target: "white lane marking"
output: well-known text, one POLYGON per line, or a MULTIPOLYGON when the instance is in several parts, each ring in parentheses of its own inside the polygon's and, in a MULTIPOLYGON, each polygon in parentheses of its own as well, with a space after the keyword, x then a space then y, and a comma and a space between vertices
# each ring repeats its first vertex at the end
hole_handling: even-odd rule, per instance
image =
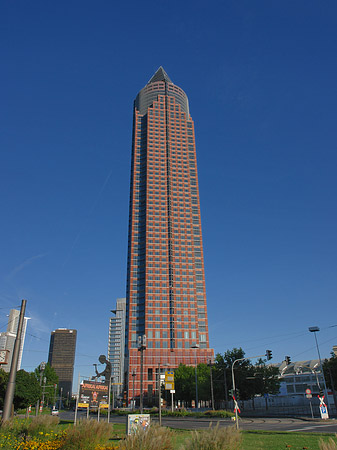
POLYGON ((323 425, 318 425, 307 427, 306 427, 295 429, 287 430, 291 432, 303 431, 311 429, 313 429, 321 427, 326 427, 336 425, 334 424, 325 424, 323 425))

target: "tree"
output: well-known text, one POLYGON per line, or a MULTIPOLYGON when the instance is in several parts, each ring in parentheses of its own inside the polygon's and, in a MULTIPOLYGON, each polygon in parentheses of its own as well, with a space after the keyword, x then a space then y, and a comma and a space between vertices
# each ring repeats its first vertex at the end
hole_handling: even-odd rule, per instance
POLYGON ((3 410, 5 394, 8 381, 9 374, 2 369, 0 369, 0 409, 3 410))
POLYGON ((14 408, 16 409, 23 408, 27 408, 30 404, 35 404, 39 398, 41 394, 41 388, 36 378, 34 373, 29 373, 23 370, 19 370, 16 375, 16 381, 14 399, 14 408))
POLYGON ((176 391, 175 395, 176 399, 184 402, 190 405, 193 398, 195 398, 195 371, 194 367, 183 365, 185 364, 180 364, 178 368, 174 371, 175 385, 175 391, 176 391))
MULTIPOLYGON (((232 366, 234 362, 239 359, 245 358, 245 353, 242 348, 234 348, 231 350, 227 350, 223 355, 217 354, 215 359, 214 378, 214 384, 215 398, 226 400, 226 389, 227 393, 231 390, 233 385, 232 374, 232 366)), ((253 384, 251 380, 253 377, 253 367, 249 359, 245 359, 236 363, 235 362, 234 371, 237 398, 244 400, 251 398, 254 394, 253 384)), ((227 397, 230 401, 229 395, 227 397)))
MULTIPOLYGON (((45 382, 46 380, 44 391, 45 405, 48 405, 49 402, 53 402, 54 397, 55 393, 55 385, 58 385, 58 377, 56 373, 54 368, 51 367, 49 363, 46 363, 45 368, 42 374, 42 387, 43 389, 44 382, 44 378, 46 378, 45 382)), ((37 379, 40 384, 40 375, 41 373, 40 368, 40 364, 34 371, 36 379, 37 379)))
MULTIPOLYGON (((16 375, 15 389, 13 402, 15 409, 24 408, 28 407, 30 404, 34 404, 38 399, 41 393, 41 389, 37 380, 34 373, 29 373, 23 370, 19 370, 16 375)), ((0 405, 3 410, 3 403, 7 387, 8 380, 9 378, 9 374, 0 369, 0 405)))
POLYGON ((327 386, 328 387, 332 390, 335 404, 337 404, 336 387, 337 389, 337 357, 332 351, 330 359, 325 359, 323 363, 323 369, 326 382, 327 386))
POLYGON ((337 387, 337 357, 332 351, 330 359, 325 359, 323 363, 324 376, 325 376, 327 386, 331 389, 336 389, 337 387))
POLYGON ((260 395, 265 396, 266 400, 266 409, 267 407, 267 394, 275 395, 279 393, 280 387, 279 371, 277 367, 269 365, 267 366, 265 360, 260 359, 254 366, 254 378, 255 376, 254 385, 254 395, 260 395))

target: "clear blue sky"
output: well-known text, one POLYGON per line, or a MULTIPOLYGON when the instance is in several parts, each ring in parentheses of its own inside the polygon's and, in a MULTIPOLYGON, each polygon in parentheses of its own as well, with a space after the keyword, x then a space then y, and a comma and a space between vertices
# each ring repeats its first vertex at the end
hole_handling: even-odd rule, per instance
POLYGON ((337 127, 337 1, 257 1, 246 0, 210 1, 63 1, 41 1, 2 2, 0 14, 1 67, 0 190, 0 248, 0 329, 6 329, 6 314, 24 298, 28 300, 27 313, 30 317, 22 368, 31 370, 47 357, 51 330, 60 327, 77 328, 78 336, 75 378, 78 372, 90 376, 99 353, 106 353, 109 311, 115 306, 115 298, 125 296, 129 187, 133 99, 161 64, 175 84, 183 88, 189 97, 191 114, 195 121, 211 345, 217 353, 241 345, 249 356, 272 349, 275 363, 289 354, 293 360, 316 358, 314 339, 306 327, 320 325, 319 340, 323 357, 327 357, 337 340, 336 313, 337 264, 336 157, 337 127))

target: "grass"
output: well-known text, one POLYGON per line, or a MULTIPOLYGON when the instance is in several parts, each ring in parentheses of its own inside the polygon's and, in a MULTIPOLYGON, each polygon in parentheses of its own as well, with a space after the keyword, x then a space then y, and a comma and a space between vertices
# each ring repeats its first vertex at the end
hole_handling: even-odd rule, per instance
MULTIPOLYGON (((239 450, 304 450, 332 450, 337 449, 337 440, 336 435, 325 433, 309 433, 266 431, 242 431, 242 444, 239 450), (336 443, 336 445, 329 443, 329 441, 336 443)), ((50 432, 59 433, 65 432, 73 426, 65 421, 56 426, 55 419, 50 416, 35 420, 15 419, 9 423, 0 428, 0 450, 13 450, 18 448, 19 442, 22 442, 23 435, 27 435, 27 430, 32 439, 35 434, 40 441, 48 440, 50 432)), ((71 433, 72 437, 69 447, 74 447, 78 450, 83 448, 93 450, 97 444, 96 449, 105 450, 112 447, 116 449, 125 437, 125 424, 111 424, 110 433, 106 430, 104 424, 100 430, 96 429, 97 423, 92 421, 89 426, 84 426, 83 433, 83 437, 87 437, 85 445, 82 447, 83 441, 80 446, 78 441, 82 440, 78 434, 81 427, 71 433)), ((184 450, 193 436, 193 431, 172 429, 170 433, 172 437, 172 445, 168 450, 184 450)), ((43 449, 48 450, 52 450, 53 446, 45 446, 43 449)), ((21 449, 28 450, 34 447, 27 446, 21 449)), ((35 447, 37 449, 43 450, 41 447, 35 447)), ((195 446, 193 450, 198 450, 195 446)))
POLYGON ((295 433, 289 432, 255 431, 243 431, 243 443, 242 450, 276 450, 283 449, 300 450, 304 449, 313 450, 320 450, 319 443, 321 441, 327 442, 332 438, 332 434, 316 433, 295 433))

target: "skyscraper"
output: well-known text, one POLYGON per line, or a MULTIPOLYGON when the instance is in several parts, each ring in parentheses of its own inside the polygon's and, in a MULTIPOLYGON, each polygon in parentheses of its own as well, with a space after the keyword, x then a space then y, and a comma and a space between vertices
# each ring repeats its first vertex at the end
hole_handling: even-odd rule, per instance
MULTIPOLYGON (((13 353, 15 341, 16 340, 18 324, 19 320, 20 312, 19 310, 11 309, 10 311, 7 328, 6 332, 0 332, 0 350, 8 350, 9 354, 8 359, 8 363, 1 366, 2 369, 7 372, 10 372, 13 353)), ((17 370, 20 370, 21 366, 22 357, 25 338, 27 323, 29 319, 28 317, 24 317, 23 327, 21 337, 21 343, 19 353, 19 357, 18 361, 17 370)))
POLYGON ((64 396, 71 396, 72 392, 73 373, 75 356, 76 343, 77 331, 72 329, 60 328, 51 333, 51 335, 48 362, 54 369, 59 378, 59 389, 62 389, 64 396))
POLYGON ((112 388, 117 399, 122 391, 122 385, 117 383, 123 383, 124 379, 124 360, 125 338, 125 322, 126 302, 126 298, 118 298, 116 302, 116 309, 112 310, 115 316, 110 317, 109 324, 108 358, 112 367, 112 373, 111 373, 113 384, 112 388))
POLYGON ((140 394, 140 361, 137 345, 138 335, 146 335, 147 347, 144 352, 143 385, 145 400, 150 404, 156 385, 156 374, 159 364, 173 369, 181 363, 192 365, 213 359, 213 351, 209 346, 203 254, 194 130, 194 124, 190 115, 187 96, 181 88, 173 84, 161 66, 147 84, 138 94, 134 103, 134 111, 129 224, 127 283, 126 354, 129 400, 132 396, 133 385, 132 372, 135 372, 135 396, 140 394))

